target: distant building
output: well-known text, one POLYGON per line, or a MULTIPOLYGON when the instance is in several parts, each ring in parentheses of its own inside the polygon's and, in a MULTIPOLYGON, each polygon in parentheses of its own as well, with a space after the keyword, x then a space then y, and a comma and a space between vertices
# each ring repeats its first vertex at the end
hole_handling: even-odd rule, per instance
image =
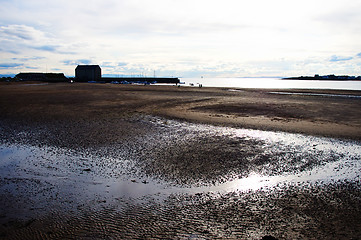
POLYGON ((101 69, 99 65, 78 65, 75 70, 75 81, 85 82, 94 81, 101 81, 101 69))
POLYGON ((32 72, 34 73, 20 73, 16 75, 16 78, 20 79, 22 81, 34 81, 53 82, 68 82, 68 78, 65 77, 63 73, 36 73, 32 72))

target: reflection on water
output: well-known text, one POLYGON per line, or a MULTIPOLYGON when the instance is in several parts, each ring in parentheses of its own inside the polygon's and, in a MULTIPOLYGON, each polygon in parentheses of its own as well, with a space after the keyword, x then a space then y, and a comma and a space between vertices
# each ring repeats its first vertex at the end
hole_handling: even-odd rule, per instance
POLYGON ((128 157, 126 151, 123 155, 99 157, 88 152, 81 153, 68 150, 48 147, 40 148, 32 146, 0 144, 0 171, 1 181, 0 190, 7 193, 20 196, 40 188, 43 189, 42 196, 48 196, 44 199, 38 199, 39 203, 46 205, 49 199, 66 199, 66 201, 80 203, 88 201, 109 201, 116 199, 133 198, 137 199, 146 196, 160 197, 175 193, 220 192, 245 191, 263 189, 280 184, 294 183, 323 182, 343 180, 360 180, 361 164, 361 144, 357 142, 308 136, 288 133, 218 127, 169 121, 165 125, 163 120, 159 119, 153 122, 170 129, 174 128, 179 129, 185 128, 189 131, 197 133, 214 136, 218 134, 232 139, 259 140, 263 142, 263 154, 271 157, 271 161, 266 163, 255 172, 250 172, 247 176, 235 175, 233 179, 222 183, 217 183, 211 186, 183 187, 152 178, 144 177, 138 174, 134 160, 128 157), (21 190, 20 184, 24 184, 28 187, 21 190))
POLYGON ((182 78, 180 82, 184 82, 187 87, 192 83, 197 85, 201 84, 205 87, 221 87, 244 88, 262 88, 285 89, 333 89, 356 90, 361 90, 361 81, 324 81, 302 80, 283 80, 279 78, 182 78))
POLYGON ((272 187, 279 184, 296 183, 325 183, 333 181, 348 180, 352 181, 354 180, 359 181, 361 170, 361 143, 352 141, 343 141, 335 139, 309 136, 298 134, 293 134, 281 132, 273 132, 256 130, 238 129, 233 129, 225 128, 224 132, 230 136, 233 136, 252 139, 257 139, 265 141, 265 148, 270 147, 269 150, 275 155, 282 156, 281 152, 293 151, 297 151, 297 154, 288 156, 305 158, 299 162, 306 162, 308 158, 312 157, 316 158, 318 162, 310 169, 296 172, 288 171, 275 175, 271 175, 255 173, 251 173, 248 177, 238 179, 215 186, 207 188, 200 188, 204 191, 223 191, 230 192, 234 191, 259 190, 257 189, 272 187))
MULTIPOLYGON (((191 238, 203 237, 207 239, 220 238, 259 239, 268 234, 285 239, 306 238, 326 238, 335 234, 334 229, 335 223, 342 232, 335 238, 343 238, 350 232, 354 232, 359 218, 359 187, 361 164, 361 142, 347 141, 293 134, 221 127, 186 123, 149 117, 151 127, 156 128, 148 135, 117 144, 91 149, 74 150, 43 146, 43 147, 16 144, 0 144, 0 226, 9 229, 9 235, 0 233, 2 237, 11 237, 15 239, 33 238, 58 239, 91 239, 120 238, 124 239, 147 238, 191 238), (223 177, 224 181, 209 182, 205 185, 191 184, 184 186, 161 178, 162 173, 187 169, 192 173, 186 176, 194 176, 192 169, 198 166, 205 166, 208 171, 223 177), (154 157, 161 156, 152 166, 159 165, 169 157, 174 157, 177 153, 181 157, 169 162, 162 168, 156 168, 151 175, 144 174, 142 162, 152 161, 154 157), (173 164, 184 160, 191 167, 173 164), (232 170, 230 172, 213 171, 220 168, 232 170), (305 228, 308 235, 299 235, 305 228), (201 165, 204 161, 213 163, 209 165, 201 165), (158 150, 160 155, 151 153, 158 150), (274 226, 274 230, 264 229, 274 226), (319 221, 322 227, 317 227, 319 221)), ((200 181, 206 182, 200 173, 200 181)))
POLYGON ((336 94, 332 94, 314 93, 305 93, 287 92, 268 92, 271 94, 288 95, 296 95, 313 96, 319 96, 330 97, 347 98, 361 99, 361 96, 353 95, 336 94))
POLYGON ((314 169, 297 174, 288 174, 273 176, 262 176, 258 174, 252 174, 247 177, 228 182, 217 187, 211 190, 215 191, 220 190, 231 192, 236 191, 256 190, 264 188, 269 188, 280 184, 309 183, 316 183, 314 182, 322 183, 335 182, 345 180, 355 181, 354 180, 360 181, 361 164, 360 160, 361 156, 359 153, 357 158, 351 160, 347 158, 334 162, 328 163, 322 166, 316 167, 314 169))
POLYGON ((270 187, 275 185, 278 183, 275 179, 271 179, 273 178, 268 176, 263 176, 255 173, 251 173, 248 177, 242 178, 236 180, 230 181, 220 185, 206 189, 204 190, 219 191, 226 192, 241 191, 254 190, 258 190, 265 187, 270 187))

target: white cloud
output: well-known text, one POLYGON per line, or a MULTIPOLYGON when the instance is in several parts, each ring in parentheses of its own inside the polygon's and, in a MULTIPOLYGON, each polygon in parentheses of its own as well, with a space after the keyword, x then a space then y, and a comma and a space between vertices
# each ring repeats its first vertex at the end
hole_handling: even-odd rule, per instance
POLYGON ((24 25, 10 25, 8 26, 0 26, 0 32, 3 37, 4 38, 10 40, 30 40, 35 41, 44 36, 42 32, 37 30, 32 27, 24 25))
MULTIPOLYGON (((30 1, 20 0, 7 0, 0 5, 0 55, 7 62, 13 58, 44 57, 33 62, 38 67, 47 63, 50 68, 62 69, 67 74, 73 74, 74 70, 71 62, 86 60, 94 64, 104 64, 104 72, 113 73, 117 71, 149 71, 148 75, 155 70, 182 75, 197 74, 203 72, 216 75, 238 76, 270 74, 279 75, 296 74, 311 71, 318 67, 332 73, 333 68, 342 65, 334 65, 330 69, 330 60, 334 60, 332 64, 341 64, 340 59, 351 57, 347 62, 352 66, 360 59, 353 56, 361 50, 360 16, 357 11, 361 6, 361 2, 352 0, 299 0, 295 1, 279 0, 270 1, 262 0, 243 1, 233 0, 152 0, 125 0, 121 1, 111 0, 55 0, 51 1, 37 0, 30 1), (317 59, 318 63, 304 64, 309 59, 317 59), (117 63, 127 63, 121 66, 117 63)), ((359 68, 348 67, 350 74, 359 74, 359 68)), ((25 66, 31 66, 31 61, 27 61, 25 66)))
POLYGON ((348 57, 344 56, 339 56, 333 55, 332 57, 331 55, 330 61, 333 62, 348 61, 353 59, 353 57, 347 56, 348 57))
POLYGON ((0 63, 0 69, 3 68, 7 69, 10 68, 17 68, 21 66, 23 66, 23 64, 19 63, 0 63))
POLYGON ((91 60, 85 59, 80 59, 76 60, 65 60, 64 59, 63 64, 72 66, 83 65, 87 65, 91 64, 91 60))

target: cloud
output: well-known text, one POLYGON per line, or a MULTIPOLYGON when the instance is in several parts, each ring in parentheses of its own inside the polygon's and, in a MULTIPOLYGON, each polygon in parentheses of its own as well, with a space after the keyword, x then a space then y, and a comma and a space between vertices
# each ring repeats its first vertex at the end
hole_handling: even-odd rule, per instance
POLYGON ((103 67, 113 68, 117 65, 112 62, 103 62, 99 65, 102 67, 103 67))
POLYGON ((43 51, 55 52, 57 51, 57 47, 59 46, 46 45, 41 46, 33 47, 35 49, 43 51))
POLYGON ((23 66, 25 64, 17 63, 0 63, 0 68, 15 68, 23 66))
POLYGON ((30 49, 61 54, 74 54, 74 51, 69 51, 68 48, 72 45, 68 43, 64 43, 65 41, 60 39, 56 37, 56 34, 34 28, 35 27, 24 25, 9 25, 7 26, 0 26, 0 43, 1 47, 0 51, 18 54, 27 50, 30 49))
MULTIPOLYGON (((31 66, 44 66, 62 69, 63 72, 72 74, 76 65, 83 64, 98 64, 104 67, 104 73, 124 74, 138 72, 145 72, 149 75, 153 75, 153 70, 168 72, 172 75, 186 76, 208 73, 214 76, 260 75, 271 73, 277 75, 293 75, 317 72, 322 73, 318 69, 322 68, 327 73, 346 64, 355 65, 351 75, 358 71, 358 67, 352 62, 361 59, 361 54, 358 43, 361 34, 359 21, 361 17, 357 12, 361 2, 353 0, 336 1, 322 0, 269 1, 265 0, 249 1, 228 0, 224 1, 190 0, 135 0, 117 0, 87 1, 53 0, 44 4, 44 0, 20 1, 2 1, 0 9, 0 54, 3 62, 16 64, 20 62, 31 66), (314 63, 299 65, 288 62, 305 63, 305 59, 317 59, 314 63), (259 62, 274 62, 260 68, 259 62), (40 56, 44 59, 30 59, 34 56, 40 56), (180 63, 185 59, 190 59, 186 64, 180 63), (217 65, 217 62, 227 63, 227 65, 217 65), (281 62, 277 60, 282 58, 289 60, 281 62), (228 66, 240 66, 235 69, 228 66)), ((10 67, 10 71, 23 70, 10 67)), ((7 71, 2 68, 0 73, 7 71)))
POLYGON ((38 69, 40 68, 36 67, 27 66, 24 68, 28 69, 32 69, 33 70, 38 69))
POLYGON ((319 21, 325 25, 323 26, 329 26, 329 31, 333 31, 337 34, 348 32, 357 31, 361 30, 359 23, 361 19, 359 12, 361 6, 359 1, 347 0, 349 2, 343 2, 340 6, 336 8, 336 7, 327 12, 323 14, 320 14, 315 17, 315 20, 319 21))
POLYGON ((44 33, 30 26, 22 25, 9 25, 7 26, 0 26, 0 33, 5 36, 9 39, 19 39, 31 41, 32 40, 36 40, 40 38, 38 37, 43 37, 44 33))
POLYGON ((88 65, 92 63, 92 61, 87 59, 80 59, 76 60, 65 60, 62 62, 66 65, 88 65))
POLYGON ((128 65, 128 63, 124 62, 103 62, 99 65, 101 65, 101 67, 108 67, 112 68, 121 67, 128 65))
POLYGON ((330 61, 333 62, 348 61, 353 59, 353 57, 345 57, 334 55, 332 57, 331 55, 330 61))
POLYGON ((9 53, 16 54, 20 54, 20 51, 9 48, 7 48, 6 44, 7 45, 6 43, 5 45, 3 41, 0 41, 0 43, 4 46, 6 46, 5 48, 0 48, 0 52, 9 53))
POLYGON ((26 57, 22 58, 12 58, 12 60, 21 61, 29 61, 38 60, 45 59, 45 57, 26 57))

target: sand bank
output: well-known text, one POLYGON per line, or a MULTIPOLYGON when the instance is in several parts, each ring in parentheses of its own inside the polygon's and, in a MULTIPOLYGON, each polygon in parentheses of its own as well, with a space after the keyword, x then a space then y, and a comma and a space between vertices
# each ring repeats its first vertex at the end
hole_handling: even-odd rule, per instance
POLYGON ((0 108, 2 119, 8 119, 38 123, 67 120, 79 121, 87 119, 94 121, 110 121, 114 119, 122 119, 135 114, 149 114, 195 122, 237 127, 290 132, 327 136, 340 138, 361 139, 361 98, 348 98, 339 96, 361 96, 361 91, 314 90, 241 89, 199 88, 164 86, 143 86, 100 84, 68 84, 30 85, 16 84, 10 85, 2 84, 0 88, 0 108), (300 93, 317 93, 317 95, 307 95, 275 94, 275 92, 300 93))
POLYGON ((42 239, 136 238, 153 239, 162 238, 177 239, 260 239, 268 234, 281 239, 333 238, 338 239, 351 239, 360 237, 361 193, 359 170, 360 150, 360 99, 345 96, 359 96, 360 92, 342 91, 310 91, 316 95, 273 94, 281 90, 198 88, 163 86, 139 86, 100 84, 54 84, 44 85, 2 84, 0 88, 0 206, 0 238, 11 239, 31 238, 42 239), (273 131, 249 130, 243 128, 263 129, 273 131), (332 136, 340 140, 316 136, 332 136), (327 93, 338 96, 323 96, 327 93))

